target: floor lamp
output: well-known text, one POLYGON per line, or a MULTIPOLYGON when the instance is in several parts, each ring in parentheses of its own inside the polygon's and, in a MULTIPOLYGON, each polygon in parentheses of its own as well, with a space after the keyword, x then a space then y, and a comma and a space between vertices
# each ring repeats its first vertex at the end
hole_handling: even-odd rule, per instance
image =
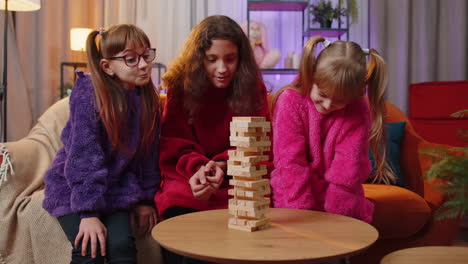
POLYGON ((7 142, 7 54, 7 46, 8 42, 7 38, 8 34, 8 11, 32 11, 40 9, 41 4, 39 0, 0 0, 0 10, 5 10, 4 15, 4 63, 2 85, 0 92, 0 100, 3 104, 2 119, 2 138, 3 142, 7 142))

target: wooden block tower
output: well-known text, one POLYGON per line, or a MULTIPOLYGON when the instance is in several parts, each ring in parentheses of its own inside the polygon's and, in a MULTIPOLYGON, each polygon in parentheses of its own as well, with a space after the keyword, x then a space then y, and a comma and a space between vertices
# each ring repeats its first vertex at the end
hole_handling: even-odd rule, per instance
POLYGON ((270 199, 263 197, 270 193, 270 187, 269 180, 261 178, 267 174, 266 165, 260 165, 259 162, 268 160, 269 158, 265 152, 270 150, 271 143, 266 133, 271 131, 270 122, 266 122, 264 117, 233 117, 230 127, 231 134, 230 139, 231 146, 236 146, 237 150, 231 150, 228 152, 229 156, 227 174, 234 177, 228 183, 235 187, 229 190, 229 195, 235 196, 229 202, 229 212, 232 216, 229 220, 228 227, 251 232, 269 227, 269 220, 266 216, 269 207, 270 199))

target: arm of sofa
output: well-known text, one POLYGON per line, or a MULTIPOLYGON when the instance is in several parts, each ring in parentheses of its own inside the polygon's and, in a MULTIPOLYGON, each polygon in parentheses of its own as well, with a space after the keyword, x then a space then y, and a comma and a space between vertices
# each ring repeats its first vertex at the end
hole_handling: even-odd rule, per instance
POLYGON ((0 225, 5 232, 0 232, 0 263, 19 258, 21 263, 32 263, 36 252, 30 251, 33 233, 29 226, 41 224, 43 222, 33 222, 38 216, 51 217, 41 208, 42 198, 36 199, 37 193, 44 188, 43 176, 55 156, 57 149, 61 146, 60 139, 60 134, 68 119, 68 99, 63 99, 52 106, 40 117, 37 123, 27 136, 17 141, 3 143, 3 153, 2 158, 4 175, 6 179, 0 186, 0 225))

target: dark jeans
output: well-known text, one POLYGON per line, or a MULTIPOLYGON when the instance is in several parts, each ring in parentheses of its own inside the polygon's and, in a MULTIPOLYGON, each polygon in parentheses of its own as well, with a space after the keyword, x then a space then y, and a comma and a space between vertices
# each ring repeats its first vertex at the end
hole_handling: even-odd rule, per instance
POLYGON ((97 257, 93 259, 91 256, 90 241, 88 242, 87 255, 82 257, 81 252, 81 243, 79 248, 74 248, 74 241, 79 231, 79 227, 81 219, 79 214, 70 214, 57 218, 68 239, 71 243, 73 248, 72 253, 71 264, 85 263, 88 264, 103 264, 105 258, 109 264, 130 264, 137 263, 136 258, 136 248, 134 238, 131 230, 129 213, 126 211, 118 211, 110 214, 100 216, 99 218, 105 226, 107 230, 106 245, 106 256, 104 257, 100 256, 99 242, 97 249, 97 257))
MULTIPOLYGON (((200 264, 204 262, 200 261, 174 253, 170 251, 163 248, 162 247, 162 252, 165 262, 165 263, 174 264, 200 264)), ((168 219, 176 216, 185 214, 190 213, 197 212, 197 210, 181 207, 170 207, 163 213, 163 217, 164 219, 168 219)))

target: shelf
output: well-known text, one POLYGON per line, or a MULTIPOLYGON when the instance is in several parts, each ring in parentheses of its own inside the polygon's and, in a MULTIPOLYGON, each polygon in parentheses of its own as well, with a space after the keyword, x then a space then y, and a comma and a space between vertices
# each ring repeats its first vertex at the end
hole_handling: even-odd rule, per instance
POLYGON ((248 9, 251 11, 304 11, 307 6, 309 1, 307 0, 271 0, 267 1, 261 0, 249 0, 248 3, 248 9))
POLYGON ((317 36, 330 37, 340 37, 345 34, 346 34, 348 30, 345 28, 332 28, 328 29, 322 28, 311 28, 304 32, 304 36, 307 37, 317 36))
POLYGON ((296 74, 298 73, 298 69, 261 69, 261 72, 264 74, 296 74))

